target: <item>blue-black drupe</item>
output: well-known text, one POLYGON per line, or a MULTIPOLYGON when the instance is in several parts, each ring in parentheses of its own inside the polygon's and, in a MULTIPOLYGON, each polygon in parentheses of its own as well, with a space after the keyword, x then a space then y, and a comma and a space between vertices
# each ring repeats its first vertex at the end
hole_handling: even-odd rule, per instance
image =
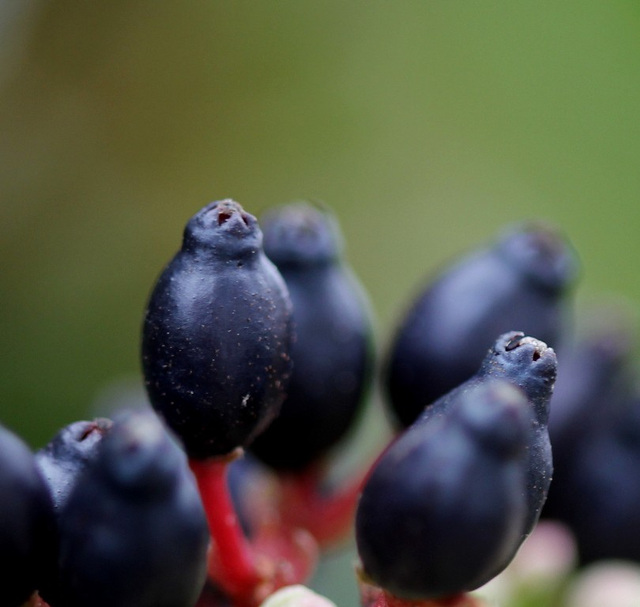
POLYGON ((527 455, 528 459, 527 480, 527 503, 528 513, 522 529, 523 539, 530 533, 538 520, 547 496, 552 478, 553 466, 551 447, 548 430, 549 407, 557 374, 557 358, 553 349, 548 347, 544 342, 519 332, 513 331, 500 336, 486 354, 481 366, 471 378, 424 409, 416 424, 424 423, 434 417, 445 415, 452 410, 471 388, 494 379, 505 380, 520 388, 526 397, 531 414, 531 418, 527 434, 527 455))
POLYGON ((450 391, 475 373, 486 351, 497 335, 516 328, 537 337, 553 347, 557 346, 566 326, 566 296, 576 277, 577 261, 572 248, 554 229, 538 224, 526 224, 503 234, 495 245, 473 252, 452 266, 446 269, 418 295, 399 327, 387 357, 385 379, 388 395, 396 420, 405 427, 418 417, 425 405, 450 391))
POLYGON ((469 386, 445 415, 435 416, 406 430, 379 459, 363 490, 356 515, 356 540, 364 571, 376 584, 394 595, 407 599, 426 599, 444 597, 477 588, 504 569, 522 541, 521 531, 527 514, 525 490, 527 467, 526 450, 531 416, 526 396, 513 385, 502 380, 491 380, 469 386))
MULTIPOLYGON (((569 522, 575 512, 576 487, 572 486, 576 470, 583 466, 584 450, 590 450, 593 444, 599 442, 603 433, 608 433, 629 402, 633 401, 635 390, 635 381, 631 355, 634 344, 628 325, 609 319, 606 324, 564 347, 558 354, 560 362, 556 384, 550 408, 549 433, 553 447, 554 479, 542 515, 569 522)), ((588 499, 584 506, 580 505, 580 509, 587 508, 594 502, 588 499)))
POLYGON ((201 501, 184 453, 151 412, 130 414, 116 420, 111 430, 101 443, 96 456, 86 467, 61 512, 60 577, 61 606, 69 607, 192 607, 204 584, 209 533, 201 501))
POLYGON ((104 417, 91 421, 77 421, 61 429, 49 443, 35 454, 37 464, 48 486, 53 501, 54 511, 58 515, 65 503, 78 477, 90 461, 95 457, 98 447, 106 433, 110 430, 112 422, 104 417))
POLYGON ((147 307, 143 325, 142 358, 146 387, 153 406, 182 440, 190 456, 200 458, 226 454, 251 442, 277 415, 283 398, 290 369, 291 304, 284 281, 262 250, 262 233, 255 218, 234 201, 226 200, 207 205, 192 217, 185 228, 182 247, 158 279, 147 307))
POLYGON ((6 428, 0 426, 0 595, 2 605, 17 607, 27 600, 32 593, 46 583, 55 563, 56 536, 52 502, 45 482, 36 465, 33 453, 22 440, 6 428))
POLYGON ((277 266, 286 282, 292 301, 295 338, 291 351, 293 370, 286 397, 279 415, 269 427, 252 445, 253 452, 264 462, 278 469, 301 469, 318 459, 348 431, 361 406, 371 375, 373 359, 371 314, 368 300, 355 276, 342 257, 343 244, 337 223, 330 213, 304 202, 273 209, 262 221, 266 254, 277 266))

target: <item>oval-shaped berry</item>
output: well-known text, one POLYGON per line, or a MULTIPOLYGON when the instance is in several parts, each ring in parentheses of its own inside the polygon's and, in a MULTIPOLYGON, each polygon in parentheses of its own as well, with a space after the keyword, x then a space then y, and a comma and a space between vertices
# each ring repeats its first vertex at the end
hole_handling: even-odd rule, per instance
POLYGON ((573 505, 575 491, 572 487, 571 476, 575 466, 581 467, 582 450, 590 448, 593 437, 598 440, 604 428, 610 427, 613 421, 633 398, 635 378, 631 365, 631 355, 633 344, 628 324, 609 320, 602 326, 563 348, 558 355, 561 362, 550 409, 549 432, 553 447, 554 469, 554 479, 542 515, 569 521, 575 509, 573 505))
POLYGON ((560 513, 563 522, 569 526, 577 542, 579 560, 583 564, 606 559, 619 559, 640 562, 640 459, 640 398, 637 396, 617 411, 613 412, 610 420, 575 445, 575 454, 563 476, 562 507, 560 513))
POLYGON ((102 440, 95 458, 88 464, 61 512, 60 576, 61 604, 67 607, 93 606, 102 607, 193 607, 204 583, 209 535, 202 504, 185 456, 174 439, 170 438, 155 415, 149 412, 130 414, 115 421, 108 435, 102 440))
POLYGON ((386 366, 386 386, 391 407, 397 420, 404 426, 411 425, 427 403, 432 402, 472 376, 476 371, 487 348, 498 334, 517 328, 552 345, 557 343, 564 329, 566 312, 566 296, 575 279, 577 266, 575 255, 566 240, 551 228, 537 224, 527 224, 504 234, 495 245, 472 253, 444 271, 419 294, 398 329, 390 349, 386 366))
POLYGON ((526 397, 531 414, 531 421, 527 435, 527 515, 522 530, 523 539, 527 537, 537 522, 549 491, 553 472, 553 463, 548 428, 549 408, 557 373, 557 358, 554 350, 538 339, 525 335, 521 332, 512 331, 501 335, 487 353, 479 369, 474 376, 424 409, 416 424, 421 424, 434 417, 442 416, 455 407, 458 401, 465 398, 465 393, 471 388, 496 379, 504 380, 520 388, 526 397))
POLYGON ((53 503, 54 510, 57 516, 65 503, 78 477, 90 461, 95 457, 99 445, 104 436, 111 429, 112 422, 104 418, 99 418, 92 421, 77 421, 60 430, 49 443, 35 454, 36 462, 49 488, 53 503))
POLYGON ((286 397, 279 415, 263 434, 253 443, 252 450, 262 461, 275 468, 293 470, 306 467, 323 455, 344 436, 351 426, 364 401, 363 396, 370 381, 373 360, 372 325, 369 303, 358 280, 343 260, 341 235, 335 218, 326 211, 305 203, 296 203, 273 210, 262 220, 266 253, 279 269, 287 285, 292 301, 295 338, 291 351, 293 370, 286 397))
POLYGON ((444 597, 477 588, 504 568, 522 541, 521 531, 526 513, 524 489, 526 481, 526 445, 530 415, 526 397, 515 387, 504 381, 496 380, 471 386, 445 415, 432 417, 427 422, 412 426, 394 442, 378 461, 364 487, 356 515, 356 540, 364 571, 375 583, 394 595, 406 599, 427 599, 444 597))
POLYGON ((147 308, 143 326, 142 357, 146 388, 153 406, 182 440, 190 456, 200 458, 225 454, 252 441, 278 413, 290 371, 291 304, 285 284, 276 268, 265 256, 262 247, 262 234, 254 217, 233 201, 225 200, 207 205, 190 220, 185 229, 182 247, 158 279, 147 308))
POLYGON ((36 465, 33 453, 19 437, 0 425, 0 525, 0 591, 1 603, 10 607, 16 607, 22 604, 47 578, 55 561, 56 538, 52 504, 47 487, 36 465))

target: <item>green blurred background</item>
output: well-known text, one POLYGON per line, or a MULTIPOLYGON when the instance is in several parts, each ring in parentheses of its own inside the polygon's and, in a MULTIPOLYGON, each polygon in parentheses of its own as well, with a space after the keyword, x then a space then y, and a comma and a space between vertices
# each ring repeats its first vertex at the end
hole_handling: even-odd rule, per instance
POLYGON ((277 1, 150 2, 117 0, 106 3, 29 1, 0 3, 0 281, 2 360, 0 367, 0 418, 38 448, 63 424, 87 415, 88 406, 113 379, 138 376, 138 344, 142 310, 154 279, 179 245, 184 221, 209 200, 232 196, 256 215, 271 205, 301 198, 321 199, 336 210, 347 238, 349 258, 370 293, 379 322, 382 345, 409 296, 426 275, 454 255, 490 238, 507 223, 530 217, 548 218, 564 228, 584 263, 579 298, 615 292, 637 303, 640 211, 640 5, 633 0, 506 1, 441 0, 326 2, 277 1))

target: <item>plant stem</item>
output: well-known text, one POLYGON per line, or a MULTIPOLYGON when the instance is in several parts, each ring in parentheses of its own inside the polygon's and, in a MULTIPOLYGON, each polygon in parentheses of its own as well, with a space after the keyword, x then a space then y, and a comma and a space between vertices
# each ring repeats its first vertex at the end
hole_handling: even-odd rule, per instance
POLYGON ((281 519, 285 525, 307 529, 320 545, 325 547, 343 540, 352 526, 354 513, 358 497, 362 488, 363 478, 359 477, 345 485, 329 492, 323 492, 321 486, 325 470, 321 467, 314 467, 297 474, 281 475, 281 519))
POLYGON ((373 607, 481 607, 484 605, 478 599, 466 593, 462 593, 454 596, 440 599, 422 600, 412 600, 396 597, 385 591, 381 591, 373 607))
POLYGON ((36 591, 29 599, 29 600, 22 605, 22 607, 49 607, 48 603, 47 603, 41 598, 36 591))
POLYGON ((419 600, 406 599, 398 597, 375 585, 363 572, 360 566, 357 566, 356 573, 360 594, 360 599, 361 607, 486 607, 486 603, 480 599, 466 592, 447 597, 419 600))
POLYGON ((209 578, 238 604, 250 603, 256 588, 262 581, 256 566, 252 548, 242 531, 231 499, 227 481, 227 471, 230 460, 213 458, 206 460, 190 460, 190 466, 196 478, 204 507, 213 543, 211 556, 209 560, 209 578))

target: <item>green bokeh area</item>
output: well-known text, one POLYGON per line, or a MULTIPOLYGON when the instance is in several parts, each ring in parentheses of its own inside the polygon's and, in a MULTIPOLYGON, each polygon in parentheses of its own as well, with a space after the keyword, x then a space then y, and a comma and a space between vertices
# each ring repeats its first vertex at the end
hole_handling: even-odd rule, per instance
POLYGON ((0 283, 2 358, 0 369, 0 419, 25 436, 34 447, 40 446, 63 424, 84 416, 97 391, 116 377, 139 375, 138 349, 142 311, 154 279, 178 247, 185 220, 210 200, 232 196, 256 215, 271 205, 302 198, 320 199, 335 209, 346 235, 349 259, 370 293, 379 322, 381 347, 417 285, 449 258, 491 238, 505 224, 534 216, 557 222, 569 236, 583 261, 580 297, 615 293, 640 302, 637 260, 640 254, 640 9, 635 1, 584 0, 527 2, 454 0, 323 2, 277 1, 50 3, 34 1, 0 6, 0 283))

